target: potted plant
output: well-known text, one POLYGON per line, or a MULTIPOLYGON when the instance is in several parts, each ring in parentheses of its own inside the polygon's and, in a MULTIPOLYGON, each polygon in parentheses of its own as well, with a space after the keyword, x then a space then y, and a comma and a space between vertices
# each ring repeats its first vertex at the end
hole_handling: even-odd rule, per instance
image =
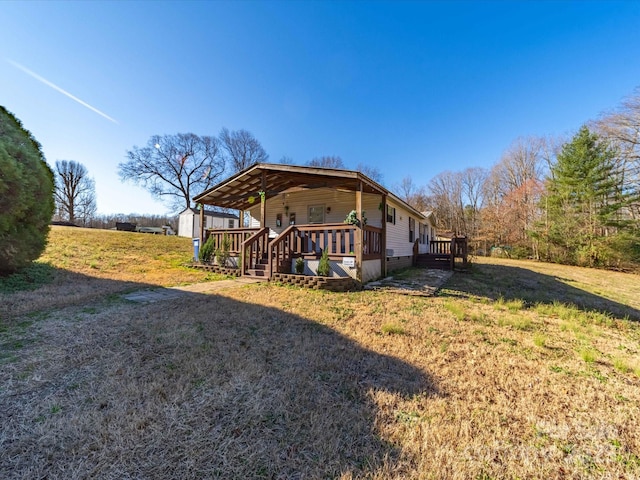
MULTIPOLYGON (((360 221, 358 218, 356 210, 352 210, 347 216, 344 221, 345 224, 349 224, 353 225, 360 226, 360 221)), ((365 216, 365 212, 363 210, 362 212, 362 221, 363 225, 367 225, 367 220, 365 216)))

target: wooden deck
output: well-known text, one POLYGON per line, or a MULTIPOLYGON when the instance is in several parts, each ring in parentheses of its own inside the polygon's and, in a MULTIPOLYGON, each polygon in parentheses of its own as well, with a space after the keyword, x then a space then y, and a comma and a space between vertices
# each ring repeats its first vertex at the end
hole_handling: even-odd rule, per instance
POLYGON ((468 246, 466 237, 455 237, 450 240, 436 240, 430 242, 430 253, 416 255, 414 264, 418 267, 423 268, 447 270, 454 270, 456 265, 456 259, 460 259, 464 269, 468 266, 468 246))

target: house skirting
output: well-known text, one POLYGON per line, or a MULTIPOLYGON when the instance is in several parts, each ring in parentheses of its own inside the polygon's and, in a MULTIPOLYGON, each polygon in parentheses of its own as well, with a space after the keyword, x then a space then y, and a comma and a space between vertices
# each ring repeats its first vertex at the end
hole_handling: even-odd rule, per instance
POLYGON ((398 257, 387 257, 387 271, 390 272, 406 268, 412 267, 413 263, 413 256, 402 256, 398 257))

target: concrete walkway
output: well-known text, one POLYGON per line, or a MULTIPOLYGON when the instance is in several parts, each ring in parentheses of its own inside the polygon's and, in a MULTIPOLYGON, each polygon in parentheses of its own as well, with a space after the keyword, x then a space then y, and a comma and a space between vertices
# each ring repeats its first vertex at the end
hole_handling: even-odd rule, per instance
POLYGON ((244 284, 249 284, 262 282, 267 280, 262 279, 245 277, 239 277, 235 279, 198 283, 183 286, 150 288, 137 291, 122 295, 123 298, 130 301, 142 303, 150 303, 165 300, 175 299, 189 293, 194 293, 205 294, 229 288, 237 287, 244 284))
POLYGON ((453 275, 452 271, 445 270, 425 269, 414 269, 401 274, 396 277, 392 276, 373 282, 368 283, 364 287, 365 290, 373 290, 410 295, 423 296, 433 296, 449 279, 453 275))

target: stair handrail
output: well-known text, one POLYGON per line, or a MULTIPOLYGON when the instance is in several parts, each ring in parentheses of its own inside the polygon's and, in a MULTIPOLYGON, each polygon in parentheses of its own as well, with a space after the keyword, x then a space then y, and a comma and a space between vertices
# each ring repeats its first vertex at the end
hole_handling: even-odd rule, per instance
POLYGON ((297 225, 290 225, 285 229, 279 235, 270 242, 268 246, 268 274, 270 279, 273 274, 274 262, 279 265, 285 261, 290 261, 292 257, 292 250, 291 246, 294 235, 290 234, 297 232, 297 225), (288 246, 285 247, 284 241, 291 236, 288 246))
POLYGON ((268 237, 270 229, 268 227, 264 227, 242 242, 242 275, 245 275, 252 265, 256 265, 263 252, 268 252, 268 237), (262 250, 260 247, 260 240, 262 240, 262 250), (257 248, 254 249, 254 244, 257 244, 257 248), (249 251, 249 255, 247 255, 247 251, 249 251))

